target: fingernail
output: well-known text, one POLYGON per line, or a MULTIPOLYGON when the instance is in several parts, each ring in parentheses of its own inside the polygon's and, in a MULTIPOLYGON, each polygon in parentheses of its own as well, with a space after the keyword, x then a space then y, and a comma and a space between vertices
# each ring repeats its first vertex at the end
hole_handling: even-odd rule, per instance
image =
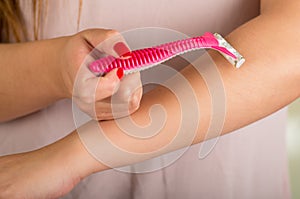
POLYGON ((120 79, 124 76, 124 72, 122 68, 118 68, 117 72, 116 73, 119 79, 120 79))
POLYGON ((116 53, 121 57, 127 54, 127 56, 129 52, 130 54, 130 50, 123 42, 119 42, 115 44, 113 48, 116 53))

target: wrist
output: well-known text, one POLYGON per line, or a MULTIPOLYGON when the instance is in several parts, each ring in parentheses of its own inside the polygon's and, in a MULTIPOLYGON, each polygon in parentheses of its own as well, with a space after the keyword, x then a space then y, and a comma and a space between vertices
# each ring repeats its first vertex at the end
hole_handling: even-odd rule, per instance
POLYGON ((58 100, 64 98, 67 96, 63 78, 63 69, 64 65, 63 58, 63 51, 65 47, 66 43, 67 37, 60 37, 58 38, 50 39, 27 43, 23 48, 19 50, 22 52, 27 51, 34 55, 34 58, 29 57, 28 63, 31 65, 36 75, 35 79, 37 79, 36 81, 37 87, 41 87, 41 90, 47 89, 43 91, 47 96, 53 100, 58 100))
POLYGON ((107 167, 103 165, 98 161, 91 156, 85 148, 80 139, 76 131, 75 131, 70 134, 64 138, 47 147, 51 154, 50 156, 55 159, 55 160, 59 165, 63 165, 67 171, 71 173, 73 179, 82 179, 90 175, 95 172, 107 169, 107 167))
POLYGON ((50 39, 49 41, 53 44, 53 48, 49 50, 53 51, 50 53, 52 54, 54 58, 53 62, 51 66, 53 70, 52 76, 50 77, 53 81, 53 86, 55 91, 55 95, 60 99, 67 98, 71 98, 72 94, 69 88, 70 86, 72 87, 73 85, 67 85, 66 82, 65 72, 67 67, 67 64, 65 55, 65 51, 68 41, 70 37, 66 36, 67 37, 61 37, 53 39, 53 43, 50 39))

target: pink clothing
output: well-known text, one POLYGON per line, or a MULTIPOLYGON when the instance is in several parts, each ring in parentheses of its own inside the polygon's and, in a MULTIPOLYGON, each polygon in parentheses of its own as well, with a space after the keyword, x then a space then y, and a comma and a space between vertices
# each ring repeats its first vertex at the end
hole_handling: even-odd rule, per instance
MULTIPOLYGON (((174 199, 187 198, 191 199, 198 198, 214 198, 218 199, 243 198, 265 198, 280 199, 289 197, 289 186, 287 167, 287 159, 285 141, 285 121, 286 117, 285 109, 269 117, 221 138, 211 154, 203 160, 198 159, 199 145, 193 146, 177 161, 170 166, 155 172, 144 174, 131 174, 110 170, 95 174, 85 179, 68 194, 64 199, 79 198, 85 199, 94 198, 120 198, 124 199, 135 198, 170 198, 174 199)), ((190 36, 195 36, 207 31, 221 33, 225 35, 246 21, 258 15, 259 11, 259 1, 247 0, 213 0, 209 1, 193 0, 182 1, 176 0, 147 1, 143 0, 120 1, 114 0, 107 1, 99 0, 83 0, 83 4, 80 25, 79 29, 96 28, 110 28, 122 31, 134 28, 152 26, 174 29, 190 36)), ((73 120, 71 100, 62 100, 38 112, 7 123, 0 124, 0 155, 15 153, 31 150, 49 144, 71 132, 75 127, 73 120)), ((48 16, 44 24, 44 30, 40 38, 44 39, 77 33, 78 2, 73 0, 54 0, 48 2, 48 16)), ((28 23, 31 18, 28 3, 32 0, 22 1, 28 23)), ((164 161, 165 156, 161 156, 157 161, 164 161)), ((137 165, 131 165, 132 170, 136 169, 137 165)))

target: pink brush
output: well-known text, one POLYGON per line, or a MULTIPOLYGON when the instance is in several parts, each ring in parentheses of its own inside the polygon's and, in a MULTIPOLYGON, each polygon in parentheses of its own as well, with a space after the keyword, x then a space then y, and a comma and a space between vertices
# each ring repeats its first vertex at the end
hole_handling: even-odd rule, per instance
POLYGON ((115 68, 122 68, 125 74, 127 74, 151 68, 172 58, 178 55, 191 51, 201 49, 213 49, 218 51, 232 64, 238 69, 245 61, 245 59, 220 35, 216 33, 212 34, 208 32, 202 36, 191 38, 181 40, 163 44, 158 46, 147 48, 135 50, 128 53, 119 58, 116 58, 112 56, 108 56, 97 60, 93 62, 89 65, 89 69, 94 73, 101 76, 115 68))

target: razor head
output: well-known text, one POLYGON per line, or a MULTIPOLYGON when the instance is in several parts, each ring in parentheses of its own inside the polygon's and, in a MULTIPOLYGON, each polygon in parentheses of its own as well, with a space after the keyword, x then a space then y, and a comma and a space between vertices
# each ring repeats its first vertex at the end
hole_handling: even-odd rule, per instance
POLYGON ((220 52, 229 62, 237 68, 240 68, 243 64, 245 62, 245 58, 235 49, 219 34, 218 33, 214 33, 215 38, 218 40, 219 44, 220 47, 224 47, 225 48, 235 56, 235 58, 224 53, 220 52))

